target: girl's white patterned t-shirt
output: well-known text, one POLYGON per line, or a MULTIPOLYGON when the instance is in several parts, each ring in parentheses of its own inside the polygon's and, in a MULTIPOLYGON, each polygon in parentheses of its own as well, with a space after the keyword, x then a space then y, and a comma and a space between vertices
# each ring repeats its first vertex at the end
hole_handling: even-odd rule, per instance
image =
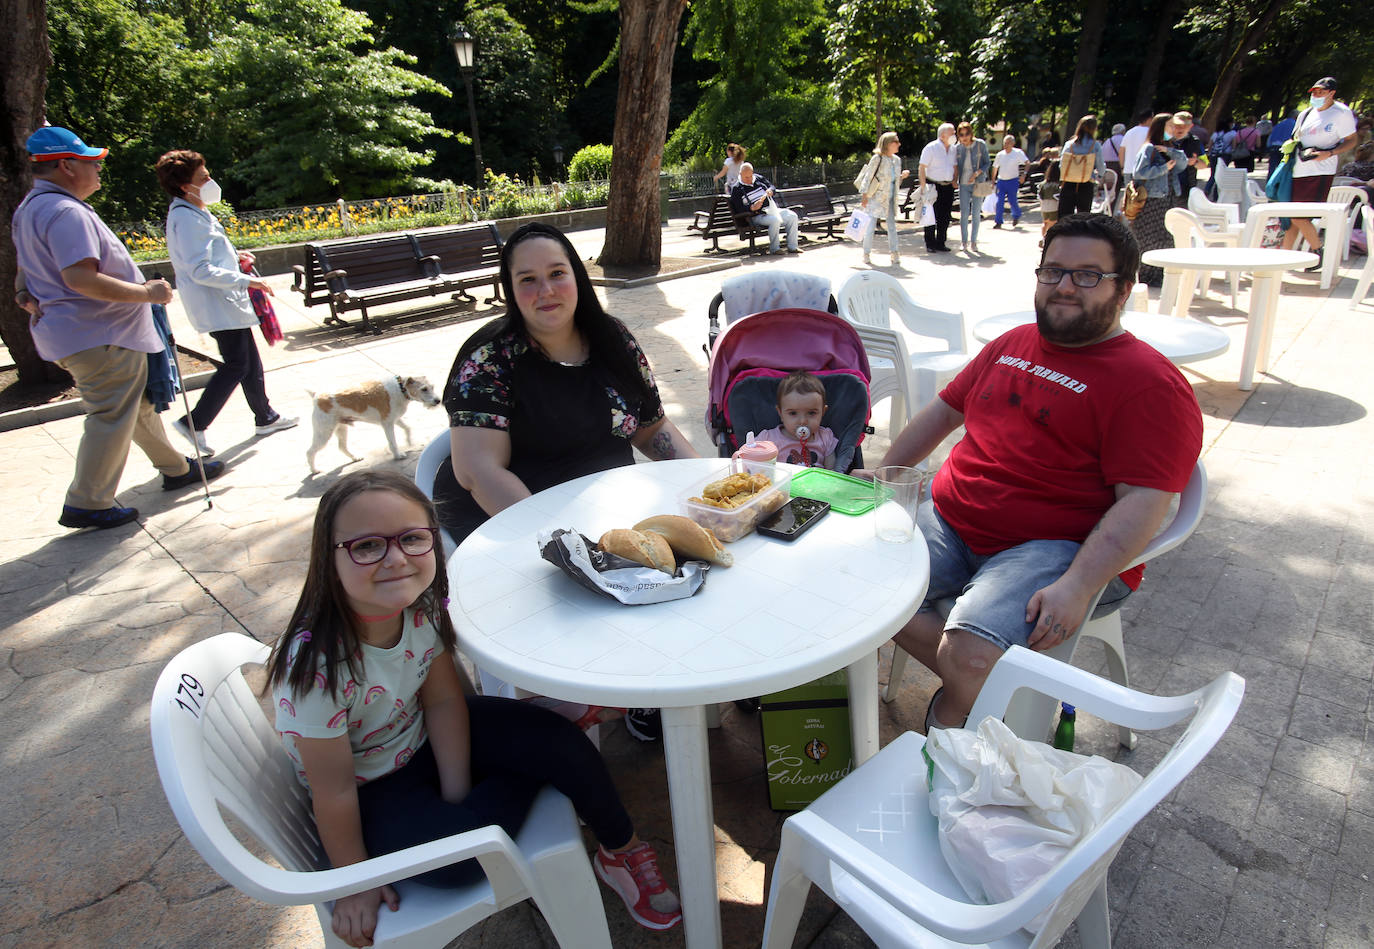
MULTIPOLYGON (((274 689, 273 697, 276 707, 275 726, 303 784, 309 787, 295 743, 295 738, 334 738, 347 734, 351 746, 356 780, 361 784, 384 776, 402 767, 427 738, 418 692, 434 659, 443 651, 439 638, 428 618, 410 607, 404 612, 401 639, 389 649, 362 644, 359 670, 365 681, 355 681, 346 666, 340 669, 342 682, 332 695, 325 686, 324 662, 320 661, 313 688, 303 695, 295 695, 285 681, 274 689)), ((312 633, 304 630, 295 634, 287 655, 291 662, 312 633)))

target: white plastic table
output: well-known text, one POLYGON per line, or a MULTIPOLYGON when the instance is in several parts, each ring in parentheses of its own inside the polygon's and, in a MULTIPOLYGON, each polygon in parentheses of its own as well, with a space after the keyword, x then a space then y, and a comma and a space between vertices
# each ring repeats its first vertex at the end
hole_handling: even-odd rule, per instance
MULTIPOLYGON (((1192 320, 1177 320, 1172 317, 1155 314, 1128 311, 1122 314, 1122 324, 1125 329, 1163 354, 1173 363, 1180 364, 1209 358, 1227 352, 1230 340, 1228 334, 1222 329, 1192 320)), ((1036 322, 1034 311, 1021 311, 987 318, 974 325, 972 331, 974 338, 982 342, 989 342, 1016 326, 1036 322)))
POLYGON ((844 667, 848 674, 855 766, 870 757, 878 748, 877 650, 912 616, 925 594, 929 568, 925 543, 888 544, 875 539, 871 514, 851 518, 834 512, 790 544, 752 534, 728 546, 736 561, 731 568, 712 566, 702 589, 689 599, 648 606, 625 606, 581 588, 538 554, 536 535, 541 529, 574 528, 591 538, 655 514, 678 513, 680 493, 698 489, 729 464, 725 459, 693 459, 637 464, 583 477, 527 498, 490 519, 464 541, 450 562, 450 608, 461 648, 475 663, 526 690, 567 700, 608 706, 661 708, 668 782, 687 945, 719 948, 721 940, 705 706, 793 687, 844 667))
POLYGON ((1201 247, 1152 250, 1142 254, 1142 263, 1163 268, 1165 274, 1161 302, 1173 299, 1175 316, 1185 318, 1192 299, 1192 280, 1181 277, 1196 271, 1226 271, 1237 270, 1252 274, 1250 310, 1238 387, 1247 391, 1252 388, 1254 371, 1266 372, 1282 275, 1286 271, 1309 266, 1317 262, 1317 256, 1309 252, 1251 247, 1201 247))
POLYGON ((1322 246, 1322 265, 1320 285, 1322 289, 1330 289, 1347 243, 1347 205, 1342 202, 1268 202, 1252 206, 1246 216, 1241 241, 1242 246, 1258 248, 1268 221, 1280 218, 1306 217, 1320 221, 1324 231, 1322 246))

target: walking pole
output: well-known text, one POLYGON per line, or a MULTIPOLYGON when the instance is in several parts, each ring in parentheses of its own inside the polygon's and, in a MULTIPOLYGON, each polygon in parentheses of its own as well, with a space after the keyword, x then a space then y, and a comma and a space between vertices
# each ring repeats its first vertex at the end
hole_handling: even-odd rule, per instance
MULTIPOLYGON (((207 509, 213 509, 213 502, 211 498, 197 434, 178 360, 175 339, 170 327, 170 321, 166 316, 165 306, 161 304, 152 305, 162 311, 162 323, 168 329, 166 333, 170 368, 172 372, 174 385, 181 393, 186 413, 186 419, 196 457, 196 461, 203 487, 207 509)), ((155 272, 154 279, 161 279, 161 275, 155 272)))
POLYGON ((176 342, 173 335, 169 332, 168 337, 168 343, 171 348, 170 354, 172 363, 176 371, 176 384, 181 393, 186 414, 187 425, 192 437, 192 442, 196 455, 196 461, 203 487, 207 509, 213 509, 213 503, 208 485, 208 481, 200 451, 199 440, 177 358, 176 342))

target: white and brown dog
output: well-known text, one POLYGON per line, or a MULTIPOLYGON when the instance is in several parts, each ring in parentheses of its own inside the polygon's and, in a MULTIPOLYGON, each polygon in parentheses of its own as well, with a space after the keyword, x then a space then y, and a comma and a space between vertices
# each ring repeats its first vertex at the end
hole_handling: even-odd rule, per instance
POLYGON ((409 445, 411 433, 402 416, 412 401, 431 407, 439 405, 441 401, 426 378, 419 376, 401 376, 397 375, 364 383, 332 394, 313 394, 313 440, 306 454, 312 475, 318 472, 314 458, 332 434, 337 432, 337 442, 341 451, 354 461, 361 460, 350 452, 346 444, 346 435, 349 425, 357 420, 379 424, 383 429, 393 458, 399 460, 406 456, 398 449, 394 427, 400 425, 409 445))

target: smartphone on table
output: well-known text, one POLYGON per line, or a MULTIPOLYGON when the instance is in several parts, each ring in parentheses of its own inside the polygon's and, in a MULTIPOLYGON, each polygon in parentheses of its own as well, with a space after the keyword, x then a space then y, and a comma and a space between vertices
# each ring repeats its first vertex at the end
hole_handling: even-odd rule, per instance
POLYGON ((760 534, 788 541, 794 540, 816 523, 830 511, 830 503, 796 496, 758 524, 757 530, 760 534))

